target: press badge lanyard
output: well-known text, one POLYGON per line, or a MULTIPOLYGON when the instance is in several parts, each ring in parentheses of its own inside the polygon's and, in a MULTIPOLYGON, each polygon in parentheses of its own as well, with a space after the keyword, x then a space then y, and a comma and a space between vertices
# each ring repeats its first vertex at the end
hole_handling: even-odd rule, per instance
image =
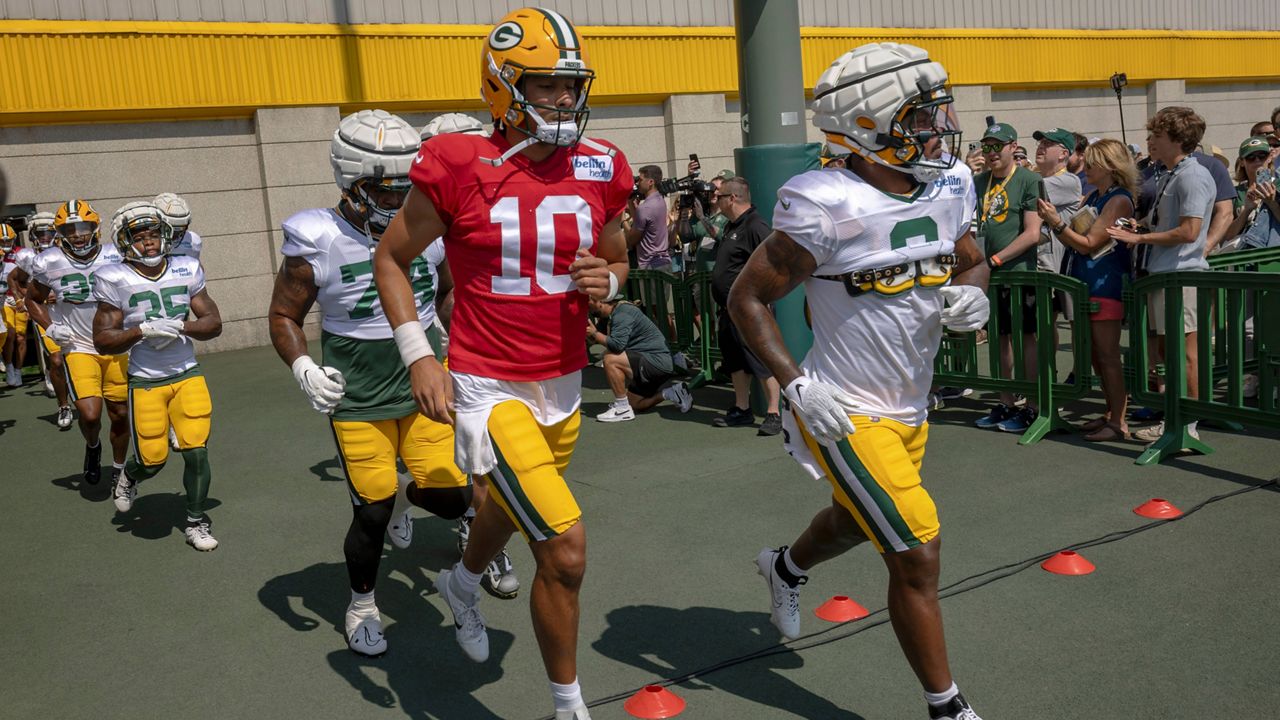
MULTIPOLYGON (((1150 222, 1147 228, 1153 232, 1158 224, 1160 207, 1164 192, 1184 164, 1195 159, 1191 155, 1187 155, 1157 182, 1156 196, 1150 215, 1150 222)), ((1148 244, 1139 244, 1135 265, 1138 270, 1145 272, 1152 246, 1148 244)))

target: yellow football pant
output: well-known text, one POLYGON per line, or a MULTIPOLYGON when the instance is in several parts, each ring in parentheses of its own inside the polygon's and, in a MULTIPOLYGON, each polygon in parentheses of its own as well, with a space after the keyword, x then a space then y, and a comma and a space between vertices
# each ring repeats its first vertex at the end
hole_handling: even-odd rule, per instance
POLYGON ((454 435, 451 426, 433 421, 415 412, 402 418, 371 421, 332 421, 332 426, 341 461, 347 476, 353 503, 360 504, 378 502, 394 496, 397 490, 397 457, 402 459, 418 488, 449 488, 466 487, 471 480, 454 463, 454 435))
POLYGON ((554 426, 543 426, 537 423, 528 407, 519 401, 509 400, 494 407, 487 423, 498 465, 489 475, 491 492, 489 497, 498 503, 528 541, 541 541, 554 537, 572 528, 581 517, 581 511, 563 477, 573 452, 580 428, 580 413, 575 413, 554 426))

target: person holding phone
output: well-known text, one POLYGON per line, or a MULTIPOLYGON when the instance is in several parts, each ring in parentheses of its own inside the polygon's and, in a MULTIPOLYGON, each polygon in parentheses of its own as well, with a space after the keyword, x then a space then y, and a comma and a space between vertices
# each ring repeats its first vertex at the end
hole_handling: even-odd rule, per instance
POLYGON ((1275 225, 1280 219, 1280 204, 1276 196, 1276 172, 1266 163, 1271 156, 1271 147, 1265 137, 1255 136, 1244 140, 1239 149, 1239 170, 1236 178, 1240 181, 1236 188, 1240 207, 1225 234, 1226 238, 1241 238, 1241 245, 1262 246, 1269 238, 1269 227, 1255 228, 1260 220, 1266 220, 1275 225), (1251 237, 1240 237, 1247 234, 1251 237))
MULTIPOLYGON (((1075 135, 1071 131, 1057 128, 1033 132, 1033 138, 1038 142, 1035 152, 1036 171, 1042 176, 1039 198, 1053 205, 1062 220, 1069 222, 1079 210, 1082 198, 1082 185, 1080 179, 1068 171, 1067 164, 1076 146, 1075 135)), ((1044 225, 1041 230, 1040 243, 1037 248, 1037 266, 1039 270, 1055 273, 1062 272, 1065 246, 1061 243, 1055 242, 1048 226, 1044 225)), ((1055 317, 1060 314, 1070 322, 1075 320, 1067 294, 1062 291, 1055 291, 1052 303, 1055 317)), ((1057 346, 1057 330, 1055 321, 1053 345, 1057 346)))

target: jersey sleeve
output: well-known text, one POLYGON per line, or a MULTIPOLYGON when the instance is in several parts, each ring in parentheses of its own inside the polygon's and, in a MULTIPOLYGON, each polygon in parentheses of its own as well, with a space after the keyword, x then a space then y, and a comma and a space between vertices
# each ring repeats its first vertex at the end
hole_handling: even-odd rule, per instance
POLYGON ((605 222, 611 221, 624 211, 634 183, 632 171, 628 161, 622 152, 618 151, 614 156, 614 174, 606 189, 603 206, 605 213, 605 222))
POLYGON ((191 263, 193 271, 192 274, 193 279, 189 287, 189 295, 194 296, 206 289, 206 280, 204 271, 202 265, 192 257, 193 262, 191 263))
POLYGON ((47 287, 50 285, 47 278, 48 268, 48 260, 43 252, 32 259, 30 274, 34 280, 47 287))
POLYGON ((778 200, 774 209, 773 228, 784 233, 813 256, 818 265, 822 265, 834 254, 837 244, 835 224, 827 210, 814 200, 804 187, 793 181, 784 185, 778 192, 778 200))
POLYGON ((438 238, 430 243, 424 252, 424 256, 433 269, 437 267, 445 261, 446 257, 444 248, 444 244, 441 238, 438 238))
POLYGON ((295 215, 282 222, 282 228, 285 238, 280 250, 283 257, 292 257, 304 259, 312 268, 315 283, 317 287, 325 287, 327 280, 321 250, 316 239, 312 238, 303 228, 300 215, 295 215))
POLYGON ((95 302, 103 302, 118 308, 124 308, 124 300, 120 298, 119 275, 110 267, 106 267, 96 273, 94 277, 91 296, 95 302))
POLYGON ((452 162, 458 155, 453 146, 466 142, 467 136, 446 134, 433 137, 423 144, 411 168, 409 177, 415 188, 430 199, 442 221, 450 225, 459 211, 460 195, 459 189, 461 178, 457 177, 457 162, 452 162))

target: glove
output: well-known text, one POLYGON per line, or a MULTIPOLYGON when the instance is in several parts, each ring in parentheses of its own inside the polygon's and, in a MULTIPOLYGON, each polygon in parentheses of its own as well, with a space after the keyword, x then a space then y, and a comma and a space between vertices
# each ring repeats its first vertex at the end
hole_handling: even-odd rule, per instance
POLYGON ((144 339, 166 339, 173 340, 178 338, 181 334, 184 321, 168 318, 161 318, 144 322, 139 327, 144 339))
POLYGON ((940 318, 943 325, 949 329, 962 332, 974 331, 986 327, 990 309, 987 294, 976 286, 943 286, 939 291, 946 303, 946 307, 942 310, 940 318))
POLYGON ((834 385, 811 379, 801 374, 784 389, 784 394, 811 434, 820 444, 827 445, 836 443, 853 433, 855 428, 849 416, 860 407, 855 399, 834 385))
POLYGON ((331 414, 341 401, 345 391, 345 379, 336 368, 318 366, 313 359, 306 355, 302 355, 294 362, 291 368, 295 378, 315 410, 324 414, 331 414))
POLYGON ((56 322, 49 325, 46 331, 46 335, 58 345, 66 345, 72 341, 74 334, 70 327, 63 323, 56 322))

